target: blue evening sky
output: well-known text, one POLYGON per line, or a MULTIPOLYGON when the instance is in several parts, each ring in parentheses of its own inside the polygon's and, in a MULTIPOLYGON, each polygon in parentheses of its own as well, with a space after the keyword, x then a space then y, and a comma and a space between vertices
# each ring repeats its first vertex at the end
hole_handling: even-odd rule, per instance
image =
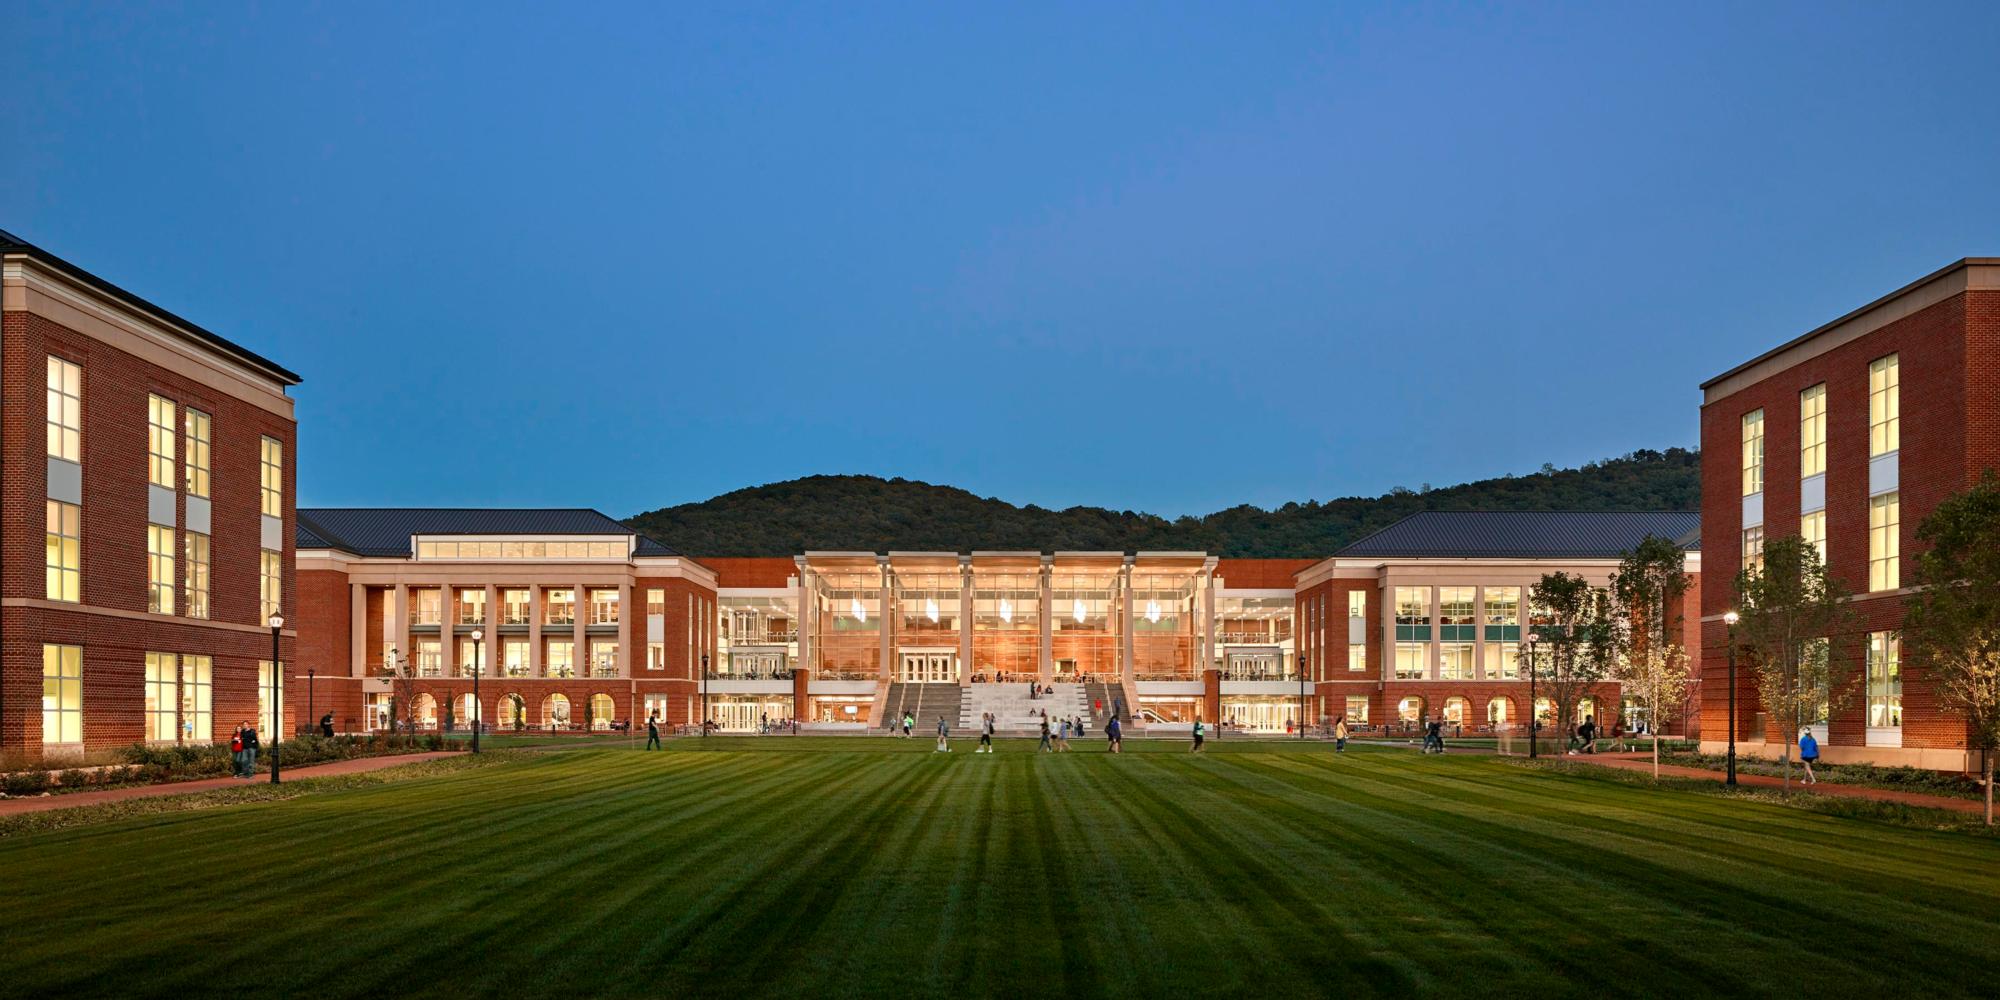
POLYGON ((0 24, 0 225, 297 370, 302 504, 590 505, 621 515, 811 473, 869 473, 953 484, 1012 501, 1186 513, 1448 483, 1696 441, 1699 381, 1963 255, 2000 254, 2000 4, 1301 4, 818 5, 319 3, 113 5, 14 1, 0 24))

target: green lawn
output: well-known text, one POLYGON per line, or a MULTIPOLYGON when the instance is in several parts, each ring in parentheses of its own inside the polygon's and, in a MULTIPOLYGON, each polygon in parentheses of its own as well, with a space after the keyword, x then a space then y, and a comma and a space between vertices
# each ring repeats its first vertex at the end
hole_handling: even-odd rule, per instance
POLYGON ((1263 993, 1414 996, 1452 988, 1480 995, 1990 995, 2000 954, 2000 841, 1536 770, 1491 758, 1243 741, 1192 758, 1181 743, 1133 743, 1121 759, 1093 744, 1060 758, 1011 742, 997 755, 931 754, 927 740, 717 738, 674 742, 665 754, 610 748, 512 753, 490 766, 267 803, 150 816, 0 840, 0 995, 611 995, 708 993, 1192 997, 1263 993))

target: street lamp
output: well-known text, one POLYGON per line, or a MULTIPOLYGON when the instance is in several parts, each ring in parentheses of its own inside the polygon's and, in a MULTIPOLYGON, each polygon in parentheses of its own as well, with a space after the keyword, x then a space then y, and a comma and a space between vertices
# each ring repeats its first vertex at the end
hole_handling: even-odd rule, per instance
POLYGON ((476 754, 480 753, 480 732, 483 720, 483 703, 480 696, 480 678, 483 673, 483 662, 481 658, 481 645, 483 638, 483 629, 476 629, 470 634, 474 645, 472 661, 474 687, 472 753, 476 754))
POLYGON ((1735 628, 1741 616, 1733 609, 1722 616, 1727 627, 1728 643, 1727 655, 1728 671, 1727 689, 1728 722, 1727 726, 1728 742, 1725 784, 1732 787, 1737 785, 1736 758, 1736 733, 1737 721, 1736 698, 1736 657, 1735 628))
POLYGON ((701 682, 701 736, 707 737, 709 729, 709 713, 707 697, 707 687, 710 659, 709 654, 704 653, 701 658, 702 675, 701 682))
POLYGON ((281 784, 280 771, 279 746, 282 737, 281 699, 282 683, 280 656, 280 635, 284 620, 280 614, 273 614, 269 619, 272 642, 271 676, 272 706, 272 734, 270 779, 272 784, 281 784))
POLYGON ((1299 712, 1299 736, 1302 740, 1306 738, 1305 728, 1307 715, 1306 675, 1309 663, 1309 654, 1302 653, 1299 658, 1300 703, 1299 712))
POLYGON ((1540 726, 1536 694, 1536 676, 1535 653, 1536 647, 1541 638, 1538 632, 1531 631, 1528 635, 1528 663, 1530 678, 1530 694, 1528 707, 1530 738, 1530 758, 1538 758, 1538 731, 1540 726))
POLYGON ((314 702, 315 670, 308 668, 308 697, 309 701, 308 724, 317 727, 317 717, 315 713, 314 702))

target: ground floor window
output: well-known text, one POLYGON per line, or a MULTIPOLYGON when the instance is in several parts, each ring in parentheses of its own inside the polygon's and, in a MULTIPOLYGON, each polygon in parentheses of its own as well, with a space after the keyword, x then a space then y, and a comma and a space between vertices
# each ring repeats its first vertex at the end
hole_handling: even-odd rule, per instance
POLYGON ((368 695, 363 714, 363 728, 368 731, 385 731, 392 729, 394 701, 394 696, 387 693, 373 693, 368 695))
POLYGON ((709 697, 709 720, 718 730, 732 732, 754 732, 789 723, 792 706, 789 698, 748 695, 742 696, 709 697))
POLYGON ((1469 702, 1465 697, 1453 696, 1445 700, 1443 708, 1443 717, 1446 722, 1456 726, 1463 726, 1469 712, 1469 702))
POLYGON ((1893 728, 1902 726, 1902 683, 1900 669, 1900 639, 1890 632, 1875 632, 1868 635, 1866 673, 1867 725, 1872 728, 1893 728))
POLYGON ((607 693, 599 693, 591 696, 587 709, 587 721, 590 729, 597 731, 609 731, 616 720, 616 708, 614 699, 607 693))
POLYGON ((541 708, 542 726, 550 728, 567 728, 570 723, 570 703, 568 698, 559 692, 547 696, 543 701, 541 708))
POLYGON ((821 696, 812 699, 812 721, 822 723, 869 723, 873 699, 865 699, 831 696, 821 696))
POLYGON ((1369 702, 1365 696, 1348 696, 1345 701, 1345 713, 1349 723, 1362 724, 1368 723, 1369 711, 1369 702))
POLYGON ((1140 713, 1155 721, 1170 723, 1192 723, 1200 711, 1200 700, 1195 698, 1140 698, 1138 706, 1140 713))
POLYGON ((1487 720, 1490 725, 1498 727, 1507 725, 1511 716, 1511 708, 1509 699, 1502 697, 1497 697, 1489 700, 1487 704, 1486 713, 1487 720))
POLYGON ((181 655, 180 660, 180 687, 182 736, 185 742, 210 742, 213 738, 213 716, 212 705, 213 683, 213 662, 210 656, 181 655))
POLYGON ((43 646, 43 720, 42 741, 44 746, 82 743, 81 646, 47 644, 43 646))
POLYGON ((1545 724, 1553 721, 1554 713, 1551 701, 1545 697, 1535 699, 1535 715, 1538 723, 1545 724))
POLYGON ((439 727, 438 706, 435 698, 430 693, 420 693, 413 698, 413 704, 415 727, 422 729, 434 729, 439 727))
POLYGON ((273 726, 281 728, 284 711, 283 694, 282 663, 274 670, 271 661, 259 661, 258 718, 256 728, 262 741, 269 743, 282 739, 283 733, 272 733, 273 726))
POLYGON ((1398 702, 1398 716, 1401 721, 1413 724, 1425 715, 1425 704, 1423 698, 1416 696, 1406 696, 1398 702))
POLYGON ((148 652, 145 656, 144 704, 145 722, 145 739, 154 742, 172 742, 178 739, 177 716, 177 678, 178 660, 176 654, 148 652))
POLYGON ((483 720, 482 706, 479 699, 471 693, 467 693, 458 697, 453 717, 455 725, 464 725, 470 727, 483 720))
POLYGON ((1598 706, 1595 698, 1590 696, 1579 697, 1573 717, 1578 724, 1587 721, 1595 721, 1598 714, 1598 706))
POLYGON ((1269 696, 1265 697, 1239 697, 1222 700, 1220 707, 1224 723, 1232 727, 1254 732, 1292 732, 1297 722, 1299 711, 1299 701, 1296 697, 1269 696))
POLYGON ((527 720, 525 700, 518 694, 510 693, 501 697, 496 704, 496 726, 518 731, 526 728, 527 720))
POLYGON ((647 719, 663 723, 667 720, 670 701, 670 696, 663 694, 646 694, 644 698, 644 710, 647 719))

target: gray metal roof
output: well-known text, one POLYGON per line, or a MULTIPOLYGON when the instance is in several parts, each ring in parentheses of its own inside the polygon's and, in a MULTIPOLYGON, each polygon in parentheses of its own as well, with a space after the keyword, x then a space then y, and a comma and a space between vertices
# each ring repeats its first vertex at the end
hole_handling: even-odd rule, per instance
POLYGON ((1684 549, 1699 549, 1700 512, 1692 511, 1628 512, 1600 511, 1431 511, 1415 513, 1341 549, 1338 557, 1431 558, 1618 558, 1635 547, 1649 535, 1670 539, 1684 549))
POLYGON ((259 370, 288 385, 296 385, 302 381, 300 376, 270 360, 146 300, 92 273, 10 233, 0 229, 0 254, 17 253, 33 258, 103 293, 156 316, 179 328, 197 342, 259 370))
MULTIPOLYGON (((409 557, 412 535, 636 535, 632 529, 598 510, 583 508, 528 509, 482 508, 298 508, 295 544, 299 549, 337 549, 364 556, 409 557)), ((676 555, 673 550, 655 540, 639 534, 636 554, 643 556, 676 555)))

